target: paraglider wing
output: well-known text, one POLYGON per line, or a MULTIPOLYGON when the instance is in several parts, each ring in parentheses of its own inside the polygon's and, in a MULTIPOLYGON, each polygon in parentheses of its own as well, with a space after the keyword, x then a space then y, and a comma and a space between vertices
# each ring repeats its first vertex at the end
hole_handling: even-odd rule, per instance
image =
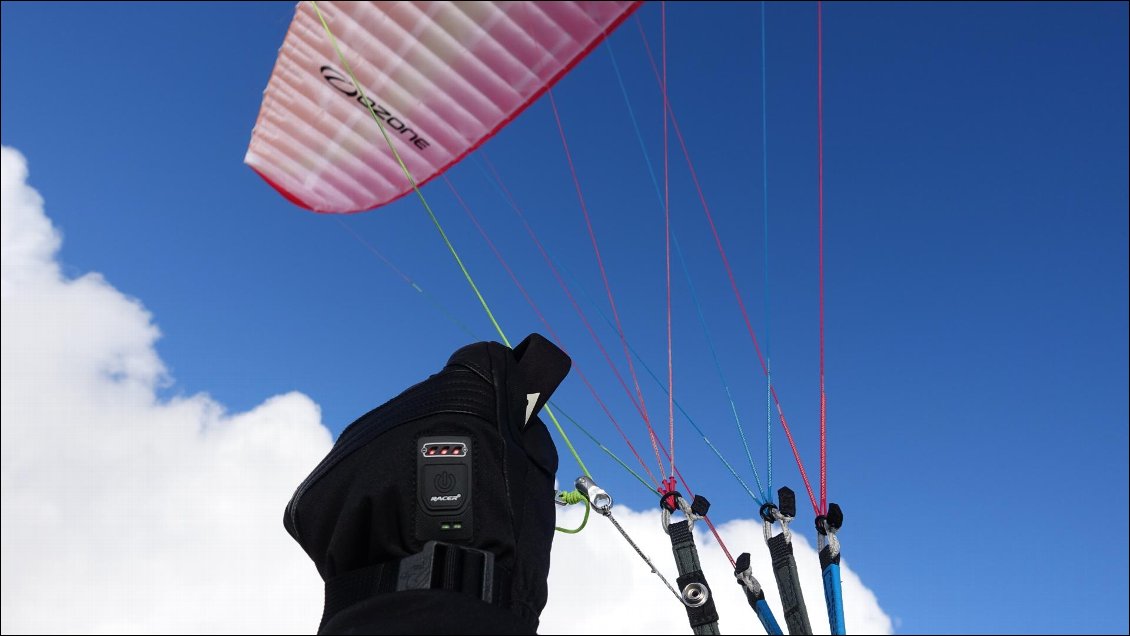
POLYGON ((413 190, 373 118, 376 114, 416 182, 424 184, 482 144, 563 76, 636 8, 639 2, 431 2, 299 3, 267 87, 245 162, 294 204, 319 212, 355 212, 379 207, 413 190), (349 65, 347 70, 334 49, 334 39, 349 65), (334 36, 331 40, 318 15, 319 10, 334 36), (348 72, 354 72, 360 92, 348 72))

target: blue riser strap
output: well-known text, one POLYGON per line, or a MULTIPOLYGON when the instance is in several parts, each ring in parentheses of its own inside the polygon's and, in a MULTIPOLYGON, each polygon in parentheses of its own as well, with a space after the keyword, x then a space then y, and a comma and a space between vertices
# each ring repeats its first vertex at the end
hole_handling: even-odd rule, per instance
POLYGON ((842 597, 840 569, 837 556, 836 561, 825 565, 822 570, 822 575, 830 628, 833 635, 841 635, 846 634, 842 597))
POLYGON ((763 599, 757 601, 754 607, 755 612, 760 620, 767 633, 772 636, 781 636, 783 633, 774 616, 767 602, 763 599))

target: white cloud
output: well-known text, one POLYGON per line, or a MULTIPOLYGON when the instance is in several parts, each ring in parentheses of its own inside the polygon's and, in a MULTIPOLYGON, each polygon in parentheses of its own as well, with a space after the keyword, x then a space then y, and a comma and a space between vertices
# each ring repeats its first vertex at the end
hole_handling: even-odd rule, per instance
POLYGON ((308 560, 281 528, 282 510, 293 489, 332 444, 316 404, 299 392, 272 397, 247 413, 231 414, 205 394, 163 401, 155 395, 167 376, 153 345, 160 334, 145 309, 93 273, 71 280, 62 277, 55 256, 61 239, 44 213, 42 199, 27 183, 27 163, 14 149, 2 148, 2 445, 2 632, 198 633, 311 631, 321 610, 321 584, 308 560))
MULTIPOLYGON (((331 434, 321 425, 319 407, 300 392, 274 396, 248 412, 232 414, 205 394, 162 400, 156 393, 169 379, 153 344, 160 334, 145 308, 93 273, 72 280, 62 276, 55 256, 62 240, 43 210, 43 199, 27 183, 27 164, 18 151, 2 148, 2 400, 0 454, 2 461, 2 600, 2 632, 203 633, 312 632, 320 616, 322 587, 311 563, 283 530, 280 515, 294 487, 331 446, 331 434)), ((556 537, 550 595, 541 630, 546 633, 690 633, 682 609, 606 521, 595 516, 583 534, 556 537)), ((713 541, 700 535, 700 551, 721 609, 723 632, 760 632, 760 627, 729 574, 730 567, 713 541)), ((854 573, 844 567, 843 579, 848 627, 856 633, 890 633, 892 623, 854 573)), ((673 572, 669 547, 654 514, 618 509, 616 516, 665 572, 673 572)), ((758 522, 735 521, 721 528, 725 537, 741 537, 753 552, 755 568, 775 607, 779 607, 758 522)), ((827 634, 815 552, 798 536, 797 554, 814 628, 827 634)), ((577 510, 563 514, 562 523, 576 522, 577 510)))

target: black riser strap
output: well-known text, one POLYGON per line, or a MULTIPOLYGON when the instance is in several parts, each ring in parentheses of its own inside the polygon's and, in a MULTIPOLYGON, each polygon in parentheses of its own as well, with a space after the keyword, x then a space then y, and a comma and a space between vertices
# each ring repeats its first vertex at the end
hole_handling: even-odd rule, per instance
POLYGON ((706 635, 720 634, 717 623, 718 615, 712 593, 701 568, 700 561, 688 521, 681 521, 669 525, 668 528, 677 567, 680 575, 676 581, 680 592, 689 584, 696 583, 706 589, 708 596, 706 602, 698 607, 685 606, 690 624, 694 633, 706 635))
POLYGON ((784 534, 779 534, 767 540, 772 559, 774 573, 780 593, 785 620, 790 634, 794 636, 811 635, 812 631, 800 584, 799 572, 796 565, 791 543, 787 540, 784 534))
POLYGON ((825 570, 829 565, 833 564, 840 565, 840 554, 838 553, 833 557, 831 556, 832 550, 830 546, 825 546, 819 553, 819 557, 821 570, 825 570))

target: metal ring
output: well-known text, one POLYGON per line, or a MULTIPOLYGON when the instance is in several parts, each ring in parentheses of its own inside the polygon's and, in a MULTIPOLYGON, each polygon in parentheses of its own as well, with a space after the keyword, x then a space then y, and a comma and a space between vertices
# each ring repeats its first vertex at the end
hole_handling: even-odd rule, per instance
POLYGON ((591 503, 594 509, 601 513, 605 513, 612 508, 612 497, 603 491, 595 494, 591 503))
POLYGON ((575 483, 577 489, 589 502, 594 510, 601 515, 606 516, 610 514, 613 503, 612 497, 595 483, 592 479, 585 475, 578 477, 575 483))
POLYGON ((706 604, 710 596, 709 588, 702 584, 697 582, 692 582, 685 586, 682 591, 682 599, 685 605, 692 608, 697 608, 706 604))

